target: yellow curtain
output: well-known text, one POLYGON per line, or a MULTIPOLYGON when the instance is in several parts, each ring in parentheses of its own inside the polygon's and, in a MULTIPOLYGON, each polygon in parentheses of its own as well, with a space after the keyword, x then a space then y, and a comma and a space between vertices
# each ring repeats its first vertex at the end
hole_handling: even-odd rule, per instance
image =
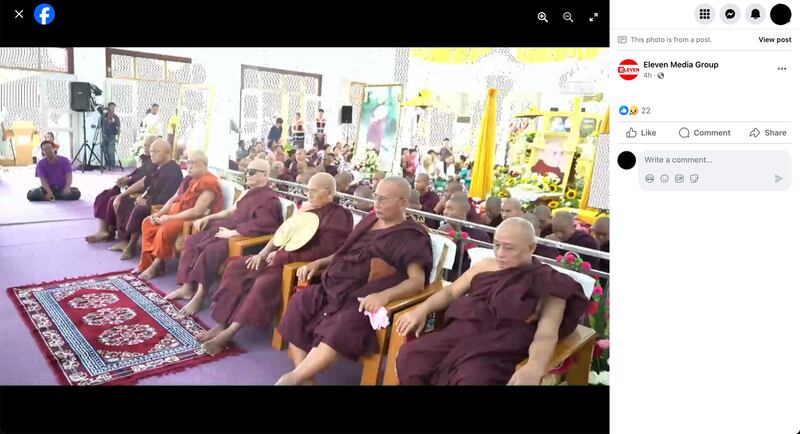
POLYGON ((496 132, 496 99, 497 89, 490 87, 482 120, 475 162, 474 162, 470 192, 470 197, 478 197, 484 200, 491 189, 492 185, 494 161, 496 132))
MULTIPOLYGON (((537 63, 558 62, 566 59, 591 60, 609 48, 518 48, 512 52, 520 63, 537 63)), ((412 58, 416 58, 431 62, 457 64, 472 64, 492 52, 492 48, 412 48, 409 53, 412 58)))

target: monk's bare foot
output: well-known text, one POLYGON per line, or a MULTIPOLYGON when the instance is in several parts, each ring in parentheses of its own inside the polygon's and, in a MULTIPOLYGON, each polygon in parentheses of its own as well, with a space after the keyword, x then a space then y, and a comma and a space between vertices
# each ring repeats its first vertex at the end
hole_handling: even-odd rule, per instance
POLYGON ((295 371, 292 371, 280 377, 278 381, 277 381, 275 385, 298 385, 299 381, 294 372, 295 371))
POLYGON ((306 381, 302 383, 302 385, 311 386, 316 385, 316 383, 314 379, 312 378, 313 379, 306 380, 306 381))
POLYGON ((124 241, 120 241, 108 249, 111 251, 115 251, 120 252, 124 251, 128 244, 128 242, 123 240, 124 241))
POLYGON ((196 341, 203 343, 213 339, 218 335, 223 332, 227 327, 223 324, 218 324, 210 330, 203 332, 196 336, 196 341))
POLYGON ((138 267, 131 270, 130 273, 134 275, 138 275, 142 273, 142 270, 139 270, 138 267))
POLYGON ((85 240, 90 243, 95 243, 99 242, 106 241, 110 238, 110 233, 106 232, 97 232, 97 233, 85 237, 85 240))
POLYGON ((202 344, 202 347, 208 355, 214 356, 228 348, 228 345, 230 341, 230 338, 227 338, 226 335, 219 335, 208 341, 202 344))
POLYGON ((184 284, 179 288, 173 291, 166 296, 165 295, 165 300, 171 300, 176 299, 191 300, 195 293, 194 289, 191 286, 191 284, 184 284))
POLYGON ((130 259, 134 256, 135 252, 135 248, 125 247, 122 254, 119 260, 128 260, 130 259))
POLYGON ((192 297, 190 302, 185 305, 179 312, 185 315, 191 316, 202 310, 204 306, 204 295, 197 293, 192 297))
POLYGON ((149 280, 159 277, 162 273, 161 264, 157 261, 156 261, 140 274, 139 277, 140 279, 149 280))

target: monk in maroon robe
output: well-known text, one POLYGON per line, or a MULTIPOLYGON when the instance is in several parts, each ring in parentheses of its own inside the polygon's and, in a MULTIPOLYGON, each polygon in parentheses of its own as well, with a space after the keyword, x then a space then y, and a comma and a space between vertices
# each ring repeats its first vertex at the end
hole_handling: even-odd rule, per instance
MULTIPOLYGON (((554 233, 544 238, 561 242, 594 250, 599 250, 599 246, 597 240, 589 234, 583 231, 576 229, 574 216, 570 213, 565 211, 559 211, 554 215, 551 226, 554 233)), ((598 265, 598 258, 583 254, 579 254, 584 261, 588 261, 595 270, 598 265)), ((564 255, 568 250, 560 250, 559 254, 564 255)))
POLYGON ((114 200, 121 192, 120 188, 132 186, 141 179, 145 177, 156 169, 156 165, 151 161, 150 150, 152 143, 158 138, 155 136, 148 136, 143 145, 143 153, 140 157, 140 165, 132 172, 128 176, 124 176, 117 179, 114 187, 105 190, 96 196, 93 207, 94 211, 94 215, 99 221, 99 229, 95 234, 85 237, 85 240, 90 243, 111 240, 116 230, 117 222, 116 214, 113 205, 114 200))
POLYGON ((503 220, 508 219, 514 217, 522 217, 523 213, 522 208, 522 204, 520 200, 515 198, 507 198, 502 201, 501 208, 501 215, 503 220))
MULTIPOLYGON (((597 219, 596 220, 593 226, 594 235, 599 245, 599 249, 607 253, 610 252, 610 219, 606 215, 597 219)), ((598 268, 600 271, 609 272, 609 260, 605 259, 600 259, 598 262, 598 268)))
POLYGON ((181 309, 181 313, 192 316, 204 307, 205 294, 217 277, 219 269, 228 257, 228 239, 239 236, 255 237, 274 233, 283 221, 281 202, 276 193, 268 186, 270 174, 270 164, 265 160, 257 159, 250 163, 246 172, 246 183, 249 188, 231 208, 193 221, 196 232, 187 238, 179 261, 177 283, 183 285, 166 296, 167 300, 179 298, 191 301, 181 309))
POLYGON ((393 175, 380 182, 375 193, 375 214, 364 217, 344 244, 334 255, 312 262, 298 270, 298 278, 303 282, 326 266, 321 283, 303 289, 291 298, 278 331, 290 342, 289 354, 295 365, 295 369, 281 377, 277 384, 301 384, 313 382, 314 376, 330 366, 341 356, 354 360, 377 351, 376 335, 364 310, 375 313, 392 301, 418 293, 425 288, 432 265, 432 249, 429 235, 424 227, 406 218, 405 210, 411 188, 405 179, 393 175))
POLYGON ((326 173, 317 173, 309 180, 308 189, 309 201, 307 207, 303 212, 311 212, 319 217, 320 224, 314 237, 300 249, 290 252, 275 246, 271 241, 259 254, 235 259, 227 265, 219 289, 213 297, 212 317, 219 325, 196 337, 208 354, 214 355, 226 348, 228 344, 242 326, 269 327, 280 310, 282 301, 281 296, 282 275, 284 264, 300 261, 308 262, 317 260, 333 254, 345 241, 353 229, 353 217, 351 212, 333 201, 336 185, 333 177, 326 173))
POLYGON ((122 252, 121 259, 126 260, 134 256, 141 231, 142 223, 144 219, 151 215, 151 206, 156 205, 163 205, 173 196, 180 186, 183 179, 183 174, 179 166, 172 158, 172 150, 169 144, 163 139, 158 139, 153 142, 150 151, 151 159, 156 167, 154 171, 138 181, 115 198, 113 202, 117 223, 117 239, 120 241, 109 250, 122 252), (133 195, 143 193, 138 199, 134 200, 133 195))
POLYGON ((540 231, 541 229, 541 237, 547 237, 553 233, 552 228, 552 212, 548 205, 538 205, 533 212, 534 217, 538 220, 540 231))
MULTIPOLYGON (((419 194, 419 202, 421 206, 421 210, 430 213, 436 213, 436 208, 440 200, 439 195, 434 191, 430 191, 430 177, 424 173, 417 174, 415 181, 415 189, 419 194)), ((439 221, 432 219, 426 219, 425 222, 426 226, 433 228, 437 228, 439 225, 439 221)))
POLYGON ((589 304, 580 285, 571 278, 531 258, 536 245, 532 224, 520 218, 512 218, 502 222, 495 235, 496 257, 482 260, 455 281, 397 320, 396 327, 401 336, 414 335, 419 338, 403 344, 397 358, 397 372, 401 384, 468 385, 540 384, 559 339, 569 335, 576 329, 589 304), (444 328, 420 337, 428 315, 445 309, 444 328), (516 366, 527 357, 529 361, 515 373, 516 366))
MULTIPOLYGON (((467 220, 467 216, 470 205, 466 199, 457 195, 453 195, 446 205, 443 213, 445 217, 461 220, 467 220)), ((441 231, 448 232, 452 230, 457 233, 466 232, 470 239, 490 243, 489 235, 484 231, 479 229, 462 226, 457 223, 446 222, 440 228, 441 231)), ((471 248, 475 246, 473 242, 468 240, 463 240, 459 242, 458 251, 456 257, 456 263, 461 263, 460 272, 467 270, 471 264, 467 251, 471 248)), ((459 269, 456 267, 448 272, 448 280, 455 280, 459 274, 459 269)))

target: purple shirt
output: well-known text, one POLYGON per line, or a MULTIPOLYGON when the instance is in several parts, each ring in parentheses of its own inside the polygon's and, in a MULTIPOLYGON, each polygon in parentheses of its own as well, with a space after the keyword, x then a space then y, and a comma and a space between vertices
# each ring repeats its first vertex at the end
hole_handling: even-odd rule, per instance
POLYGON ((52 190, 62 190, 66 185, 67 174, 71 173, 71 164, 69 159, 63 156, 56 156, 56 160, 52 163, 46 158, 41 159, 37 164, 35 177, 43 177, 47 180, 48 184, 52 190))

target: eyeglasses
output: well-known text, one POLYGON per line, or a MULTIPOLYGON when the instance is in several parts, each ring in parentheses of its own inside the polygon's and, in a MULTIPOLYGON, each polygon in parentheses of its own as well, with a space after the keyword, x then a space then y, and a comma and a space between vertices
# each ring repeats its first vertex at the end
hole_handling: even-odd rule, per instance
POLYGON ((247 169, 246 173, 248 177, 249 176, 253 176, 257 173, 266 173, 266 171, 265 170, 253 169, 247 169))

